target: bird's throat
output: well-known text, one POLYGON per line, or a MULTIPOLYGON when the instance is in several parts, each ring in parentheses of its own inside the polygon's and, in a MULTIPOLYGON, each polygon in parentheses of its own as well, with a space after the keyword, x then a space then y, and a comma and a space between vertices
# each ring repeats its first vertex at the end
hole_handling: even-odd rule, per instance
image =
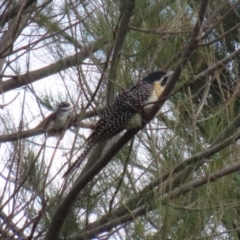
POLYGON ((155 82, 153 87, 157 97, 159 97, 162 93, 165 87, 161 86, 162 85, 158 82, 155 82))

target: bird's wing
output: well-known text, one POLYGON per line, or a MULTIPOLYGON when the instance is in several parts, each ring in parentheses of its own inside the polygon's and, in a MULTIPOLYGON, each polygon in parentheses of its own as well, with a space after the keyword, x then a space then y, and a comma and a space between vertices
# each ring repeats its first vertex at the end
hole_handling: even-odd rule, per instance
POLYGON ((101 141, 106 140, 114 136, 122 131, 135 114, 141 111, 141 107, 144 102, 148 99, 153 88, 151 84, 147 84, 143 82, 141 82, 136 85, 131 86, 125 89, 119 93, 115 100, 113 104, 108 106, 101 115, 96 127, 88 138, 86 142, 86 147, 81 155, 77 159, 64 175, 64 177, 66 176, 80 165, 84 159, 90 151, 95 145, 101 141))

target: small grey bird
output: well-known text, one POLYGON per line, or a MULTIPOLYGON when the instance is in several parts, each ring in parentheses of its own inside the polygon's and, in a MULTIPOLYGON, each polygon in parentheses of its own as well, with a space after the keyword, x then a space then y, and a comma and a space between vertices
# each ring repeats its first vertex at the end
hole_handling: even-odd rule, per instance
POLYGON ((70 116, 71 105, 67 102, 61 102, 58 106, 56 110, 51 114, 47 117, 34 128, 37 129, 44 129, 47 133, 48 131, 48 137, 50 136, 54 136, 58 137, 61 136, 61 138, 62 138, 65 131, 66 124, 70 116))

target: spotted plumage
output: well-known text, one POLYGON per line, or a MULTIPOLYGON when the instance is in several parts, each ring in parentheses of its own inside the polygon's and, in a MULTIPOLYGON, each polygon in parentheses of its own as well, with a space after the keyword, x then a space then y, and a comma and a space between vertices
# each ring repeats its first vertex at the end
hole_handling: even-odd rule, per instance
POLYGON ((155 102, 161 94, 165 87, 167 80, 172 73, 172 72, 157 71, 150 74, 144 78, 140 82, 135 85, 129 87, 120 92, 116 98, 113 104, 108 106, 100 117, 94 130, 87 139, 85 146, 86 146, 83 152, 80 156, 67 171, 64 175, 64 177, 68 175, 72 170, 78 167, 86 156, 95 145, 101 141, 106 140, 114 136, 119 133, 125 129, 141 128, 142 124, 142 117, 141 117, 143 109, 151 108, 152 104, 146 104, 155 102))

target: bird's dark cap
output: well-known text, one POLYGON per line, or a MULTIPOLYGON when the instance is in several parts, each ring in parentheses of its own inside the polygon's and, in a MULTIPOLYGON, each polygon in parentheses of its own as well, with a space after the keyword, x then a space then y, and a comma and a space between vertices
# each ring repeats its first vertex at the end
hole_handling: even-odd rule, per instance
POLYGON ((153 72, 148 75, 141 80, 149 83, 153 83, 153 82, 162 80, 161 83, 162 86, 166 85, 167 81, 169 77, 170 76, 171 76, 173 72, 171 71, 167 72, 163 71, 155 71, 157 72, 153 72))
POLYGON ((58 106, 58 108, 69 108, 72 106, 67 102, 61 102, 58 106))

